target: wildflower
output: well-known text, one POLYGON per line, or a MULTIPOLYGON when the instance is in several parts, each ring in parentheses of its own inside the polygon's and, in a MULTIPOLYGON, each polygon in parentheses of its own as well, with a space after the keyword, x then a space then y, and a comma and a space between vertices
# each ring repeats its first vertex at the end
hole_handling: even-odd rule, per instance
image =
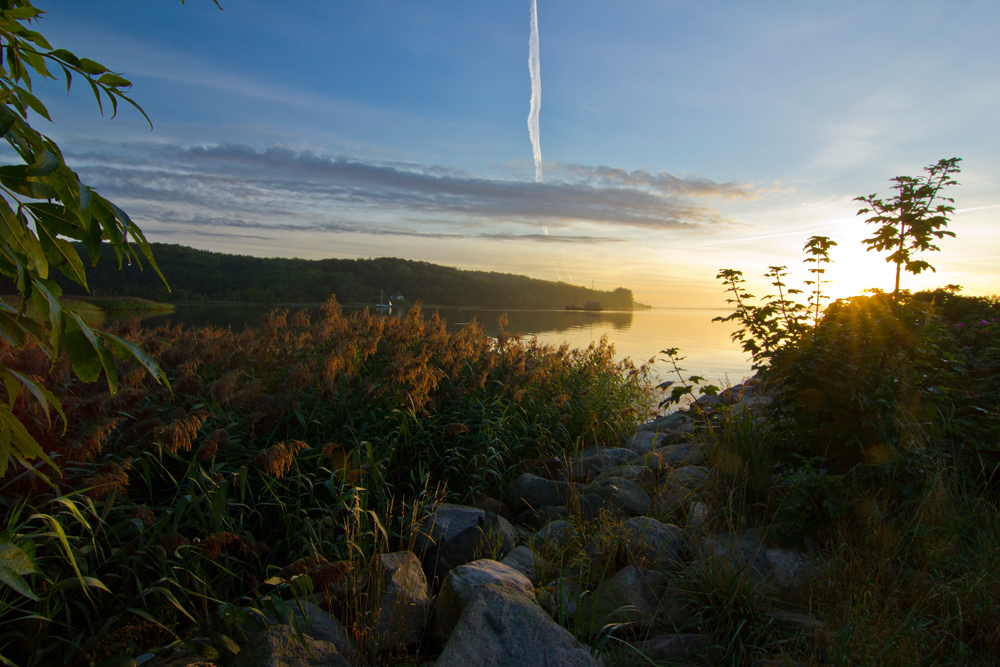
POLYGON ((243 556, 253 556, 258 557, 271 551, 267 546, 256 542, 249 538, 228 532, 221 532, 209 536, 201 544, 203 553, 211 560, 215 560, 221 553, 226 553, 243 556))
POLYGON ((86 489, 85 494, 96 500, 102 500, 109 492, 123 492, 129 484, 128 472, 131 467, 131 459, 126 459, 121 464, 112 462, 102 466, 101 472, 83 479, 82 484, 86 489))
POLYGON ((229 439, 229 433, 224 429, 218 429, 209 435, 197 451, 197 459, 205 461, 212 459, 219 449, 223 449, 228 445, 229 439))
POLYGON ((962 323, 957 323, 955 326, 958 328, 961 328, 965 325, 962 323))
POLYGON ((981 326, 985 326, 989 324, 988 323, 986 320, 982 320, 980 323, 981 326))
POLYGON ((155 437, 158 444, 173 453, 180 451, 187 451, 191 449, 193 441, 208 415, 196 412, 176 420, 167 426, 156 429, 155 437))
POLYGON ((144 505, 138 505, 134 512, 134 516, 139 519, 148 524, 152 524, 154 522, 155 516, 151 509, 144 505))

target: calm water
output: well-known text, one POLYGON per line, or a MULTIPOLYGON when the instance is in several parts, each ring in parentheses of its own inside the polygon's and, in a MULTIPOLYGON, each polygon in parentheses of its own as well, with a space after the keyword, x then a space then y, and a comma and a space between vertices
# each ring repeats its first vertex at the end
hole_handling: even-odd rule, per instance
MULTIPOLYGON (((475 318, 482 325, 488 335, 495 336, 499 333, 498 320, 505 311, 508 318, 507 332, 537 337, 539 341, 558 345, 567 341, 572 347, 584 347, 606 335, 615 348, 618 358, 629 357, 638 362, 656 357, 655 372, 660 379, 676 379, 667 363, 660 361, 660 350, 676 346, 686 358, 681 364, 685 376, 697 374, 716 384, 737 383, 750 374, 750 364, 745 355, 729 338, 731 327, 728 323, 711 323, 712 318, 725 313, 711 310, 675 310, 659 309, 628 312, 607 312, 595 313, 559 310, 537 311, 512 311, 441 308, 437 311, 446 322, 449 331, 456 331, 475 318)), ((256 326, 274 306, 243 304, 179 304, 173 313, 146 318, 143 323, 158 324, 168 321, 242 329, 246 325, 256 326)), ((388 316, 401 317, 406 309, 394 307, 388 316)), ((305 307, 318 317, 319 307, 305 307)), ((345 314, 359 308, 344 307, 345 314)))

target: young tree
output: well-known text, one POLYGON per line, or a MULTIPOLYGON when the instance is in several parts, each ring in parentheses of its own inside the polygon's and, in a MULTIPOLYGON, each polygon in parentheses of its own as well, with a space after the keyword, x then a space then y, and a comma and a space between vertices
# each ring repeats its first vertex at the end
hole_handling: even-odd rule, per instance
MULTIPOLYGON (((31 29, 43 12, 32 6, 30 0, 0 0, 0 133, 19 156, 21 163, 0 166, 0 274, 13 280, 21 297, 17 309, 0 301, 0 338, 16 348, 34 342, 54 361, 65 351, 75 374, 83 381, 96 381, 103 372, 112 393, 118 390, 118 376, 114 357, 133 358, 160 380, 166 379, 154 360, 139 348, 111 334, 91 330, 77 314, 60 306, 61 289, 50 277, 55 269, 83 287, 87 287, 85 265, 67 238, 84 243, 95 266, 103 245, 110 245, 118 261, 139 262, 143 256, 162 279, 143 234, 124 211, 81 182, 76 173, 66 165, 58 145, 28 124, 30 112, 51 121, 46 108, 32 92, 32 76, 55 79, 51 71, 62 72, 69 90, 74 75, 88 84, 103 114, 103 98, 110 104, 113 117, 121 100, 144 112, 126 95, 130 82, 97 62, 79 57, 63 49, 54 49, 40 33, 31 29)), ((0 364, 0 375, 6 388, 8 405, 0 404, 0 476, 4 473, 10 456, 24 463, 39 457, 53 464, 13 413, 19 394, 26 390, 49 418, 52 409, 63 415, 57 400, 33 378, 0 364)))
POLYGON ((892 179, 895 196, 884 201, 875 194, 855 199, 869 205, 859 211, 858 215, 873 213, 865 222, 880 225, 874 236, 863 241, 872 250, 892 252, 885 260, 896 264, 896 276, 893 300, 898 298, 901 270, 917 274, 926 269, 937 271, 925 260, 915 257, 914 253, 940 250, 931 240, 948 236, 955 237, 955 233, 943 229, 949 222, 948 216, 954 212, 953 199, 939 195, 945 187, 958 184, 951 176, 960 172, 960 158, 943 159, 923 170, 928 174, 922 178, 899 176, 892 179))

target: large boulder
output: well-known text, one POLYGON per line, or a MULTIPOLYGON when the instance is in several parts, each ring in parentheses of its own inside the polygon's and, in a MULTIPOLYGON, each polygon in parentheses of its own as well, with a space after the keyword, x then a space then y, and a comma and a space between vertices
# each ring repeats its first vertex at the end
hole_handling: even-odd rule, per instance
POLYGON ((566 507, 562 506, 543 506, 533 509, 526 510, 517 516, 516 523, 529 528, 533 531, 537 531, 552 521, 569 518, 571 514, 570 510, 566 507))
POLYGON ((600 584, 593 594, 583 599, 577 609, 576 622, 587 635, 592 637, 608 630, 619 632, 650 630, 658 624, 658 616, 662 614, 663 598, 668 589, 668 581, 665 575, 656 571, 630 565, 600 584))
POLYGON ((361 576, 367 585, 369 598, 378 600, 377 635, 381 645, 406 647, 416 644, 420 641, 429 618, 432 605, 428 585, 420 562, 413 553, 407 551, 379 555, 369 566, 361 576))
POLYGON ((608 502, 613 507, 622 510, 632 516, 639 516, 647 514, 652 506, 652 499, 644 489, 636 483, 622 478, 605 478, 597 481, 587 486, 584 490, 584 494, 596 494, 608 502))
POLYGON ((257 634, 247 645, 243 647, 232 662, 232 667, 352 667, 352 663, 339 652, 334 644, 304 636, 305 646, 296 631, 288 625, 269 627, 257 634))
POLYGON ((701 466, 708 460, 706 454, 702 446, 695 442, 689 442, 681 444, 670 445, 653 450, 647 458, 647 466, 657 472, 664 472, 668 470, 685 466, 701 466))
POLYGON ((535 533, 531 540, 532 544, 539 548, 562 549, 578 538, 578 533, 574 527, 570 522, 563 520, 558 520, 550 523, 535 533))
POLYGON ((681 428, 686 424, 692 421, 690 415, 683 411, 677 411, 670 414, 661 416, 650 422, 643 424, 638 427, 638 431, 649 431, 665 433, 681 428))
POLYGON ((634 461, 639 455, 630 448, 588 448, 569 461, 568 472, 571 481, 575 482, 586 483, 594 479, 607 469, 623 465, 634 461))
POLYGON ((518 511, 546 506, 566 506, 574 494, 579 494, 582 485, 568 482, 546 479, 526 472, 514 480, 507 488, 507 494, 512 506, 518 511))
POLYGON ((624 443, 626 448, 639 455, 643 455, 648 453, 652 450, 662 446, 667 436, 664 432, 644 430, 639 430, 624 443))
POLYGON ((440 644, 446 643, 464 610, 484 588, 499 589, 519 594, 532 601, 536 600, 533 585, 525 575, 509 566, 496 561, 483 559, 455 568, 448 574, 434 603, 434 622, 432 632, 434 639, 440 644))
POLYGON ((251 638, 268 627, 291 623, 299 630, 313 639, 333 644, 341 654, 350 659, 354 659, 357 653, 354 641, 347 630, 335 616, 322 610, 313 602, 306 600, 289 600, 286 606, 292 617, 282 619, 271 613, 249 615, 242 617, 241 612, 237 614, 238 621, 234 636, 251 638))
POLYGON ((756 528, 738 532, 714 534, 699 540, 696 550, 696 560, 692 565, 698 569, 721 568, 745 573, 754 584, 766 590, 778 586, 792 587, 801 584, 817 569, 809 555, 803 552, 776 547, 769 548, 765 542, 767 528, 756 528))
POLYGON ((598 663, 590 654, 589 650, 548 616, 536 603, 526 596, 512 591, 488 586, 483 588, 476 599, 466 606, 439 658, 434 667, 566 667, 597 667, 598 663))
POLYGON ((528 547, 523 545, 517 547, 504 557, 501 562, 519 572, 529 579, 535 585, 538 580, 537 565, 534 552, 528 547))
POLYGON ((420 527, 415 540, 416 549, 421 558, 426 576, 431 585, 436 588, 451 569, 486 555, 501 558, 515 546, 517 534, 512 525, 500 516, 472 507, 448 504, 442 504, 429 514, 420 527))
POLYGON ((624 544, 634 561, 654 570, 666 570, 674 567, 687 556, 689 550, 687 533, 676 525, 662 523, 650 517, 634 517, 624 522, 618 530, 618 537, 624 544))

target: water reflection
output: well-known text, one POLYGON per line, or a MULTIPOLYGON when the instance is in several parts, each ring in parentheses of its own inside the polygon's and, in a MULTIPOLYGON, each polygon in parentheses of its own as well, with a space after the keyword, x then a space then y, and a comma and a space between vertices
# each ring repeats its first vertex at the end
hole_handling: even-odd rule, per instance
MULTIPOLYGON (((721 313, 708 310, 649 310, 630 312, 591 312, 556 310, 542 311, 516 311, 440 308, 438 313, 446 322, 448 331, 453 332, 475 319, 491 337, 499 334, 498 320, 506 312, 508 333, 535 336, 542 342, 557 345, 567 342, 573 347, 584 347, 606 335, 614 345, 619 358, 630 357, 638 362, 660 357, 659 351, 671 347, 680 347, 686 375, 701 375, 716 384, 739 381, 750 373, 748 358, 730 340, 730 324, 713 323, 712 318, 721 313)), ((255 326, 276 306, 248 304, 179 304, 173 313, 156 315, 144 319, 145 324, 154 326, 168 322, 226 327, 239 331, 246 325, 255 326)), ((669 366, 657 360, 651 370, 658 379, 678 379, 671 375, 669 366)), ((402 317, 408 308, 395 307, 385 316, 402 317)), ((321 316, 319 306, 304 306, 314 318, 321 316)), ((360 307, 344 307, 345 314, 357 311, 360 307)), ((424 308, 425 315, 430 316, 434 309, 424 308)), ((303 307, 283 306, 293 311, 303 307)))

